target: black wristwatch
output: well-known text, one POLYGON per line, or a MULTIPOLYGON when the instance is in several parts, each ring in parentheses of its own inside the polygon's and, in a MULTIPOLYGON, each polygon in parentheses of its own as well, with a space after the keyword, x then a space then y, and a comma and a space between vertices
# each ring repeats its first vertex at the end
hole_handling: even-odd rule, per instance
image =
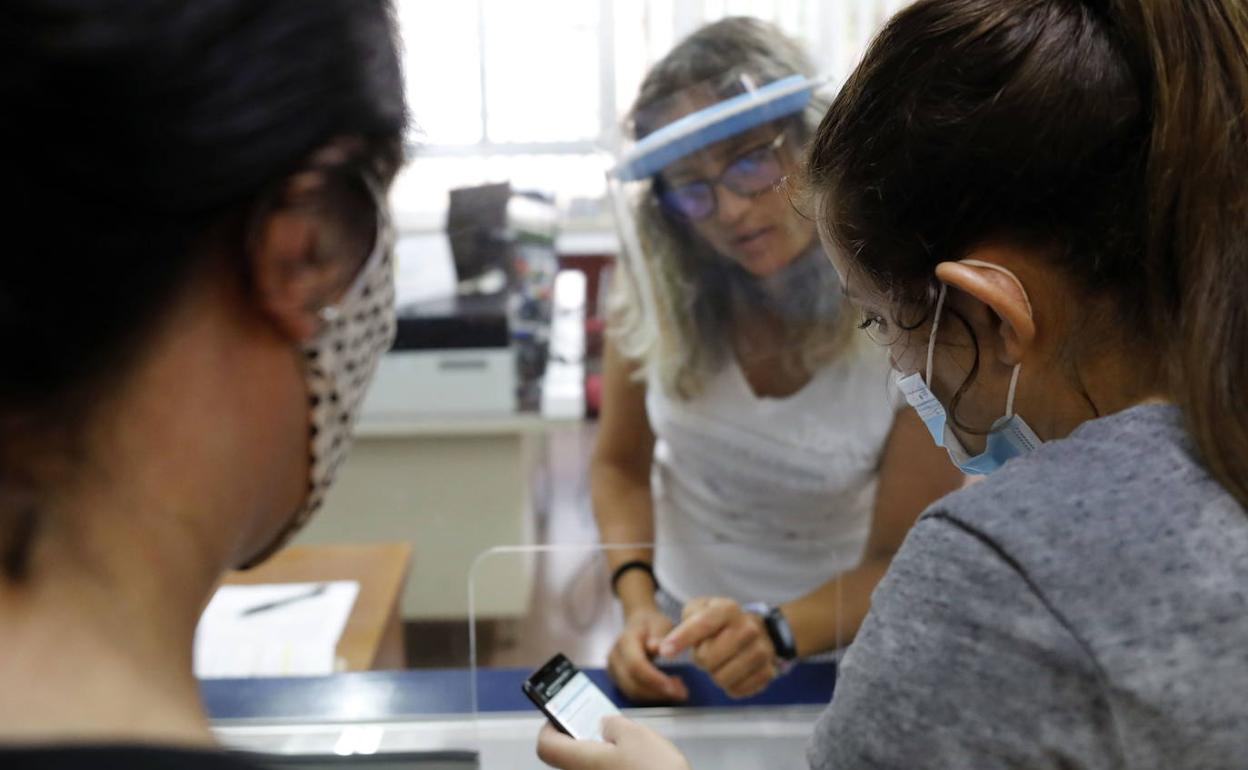
POLYGON ((789 662, 795 661, 798 656, 795 637, 791 627, 780 608, 759 602, 742 605, 745 611, 758 615, 763 621, 766 630, 776 652, 776 657, 782 661, 789 662))

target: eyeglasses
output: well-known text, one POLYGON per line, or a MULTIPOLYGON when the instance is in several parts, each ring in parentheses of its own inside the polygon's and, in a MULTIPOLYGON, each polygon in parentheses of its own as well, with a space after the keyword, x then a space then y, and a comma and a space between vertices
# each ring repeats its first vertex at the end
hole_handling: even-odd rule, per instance
POLYGON ((722 187, 742 197, 754 197, 774 188, 784 178, 784 170, 778 152, 785 139, 785 134, 781 133, 768 143, 747 151, 733 160, 715 179, 694 181, 669 188, 664 182, 658 194, 660 202, 678 216, 690 220, 703 220, 714 214, 717 208, 717 198, 714 187, 722 187))

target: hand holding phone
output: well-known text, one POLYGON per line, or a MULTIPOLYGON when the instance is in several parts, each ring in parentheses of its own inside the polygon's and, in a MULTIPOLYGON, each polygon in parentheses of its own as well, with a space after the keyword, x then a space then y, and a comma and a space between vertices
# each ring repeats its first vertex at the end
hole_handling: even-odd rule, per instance
POLYGON ((604 723, 604 742, 575 740, 561 733, 550 724, 544 726, 539 736, 537 749, 538 757, 545 763, 560 770, 690 770, 688 761, 673 744, 654 731, 621 717, 607 719, 604 723))
POLYGON ((605 717, 621 714, 613 702, 583 673, 562 654, 556 654, 522 684, 522 689, 529 698, 548 718, 556 728, 572 738, 603 741, 601 722, 605 717))

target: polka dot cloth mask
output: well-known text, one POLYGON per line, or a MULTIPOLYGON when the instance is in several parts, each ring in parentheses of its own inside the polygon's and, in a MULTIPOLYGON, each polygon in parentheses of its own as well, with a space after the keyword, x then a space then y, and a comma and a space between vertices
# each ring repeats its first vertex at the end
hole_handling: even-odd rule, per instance
POLYGON ((394 237, 384 194, 377 183, 366 176, 367 184, 374 197, 378 214, 377 232, 373 250, 350 287, 336 304, 320 310, 323 328, 317 336, 304 346, 305 376, 309 398, 310 431, 309 488, 304 504, 274 541, 239 569, 247 569, 261 563, 288 542, 320 507, 350 446, 353 426, 361 403, 383 354, 390 348, 396 332, 395 295, 392 257, 394 237))

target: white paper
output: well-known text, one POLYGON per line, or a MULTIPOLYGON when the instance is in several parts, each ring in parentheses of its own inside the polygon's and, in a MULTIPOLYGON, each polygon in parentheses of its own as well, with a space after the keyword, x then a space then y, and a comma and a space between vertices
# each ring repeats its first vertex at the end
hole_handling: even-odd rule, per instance
POLYGON ((220 587, 201 616, 194 643, 194 672, 200 678, 327 675, 339 669, 335 651, 359 591, 359 583, 355 581, 333 581, 322 583, 292 583, 220 587), (281 604, 249 614, 247 610, 274 603, 281 604), (325 586, 317 595, 310 595, 321 586, 325 586))

